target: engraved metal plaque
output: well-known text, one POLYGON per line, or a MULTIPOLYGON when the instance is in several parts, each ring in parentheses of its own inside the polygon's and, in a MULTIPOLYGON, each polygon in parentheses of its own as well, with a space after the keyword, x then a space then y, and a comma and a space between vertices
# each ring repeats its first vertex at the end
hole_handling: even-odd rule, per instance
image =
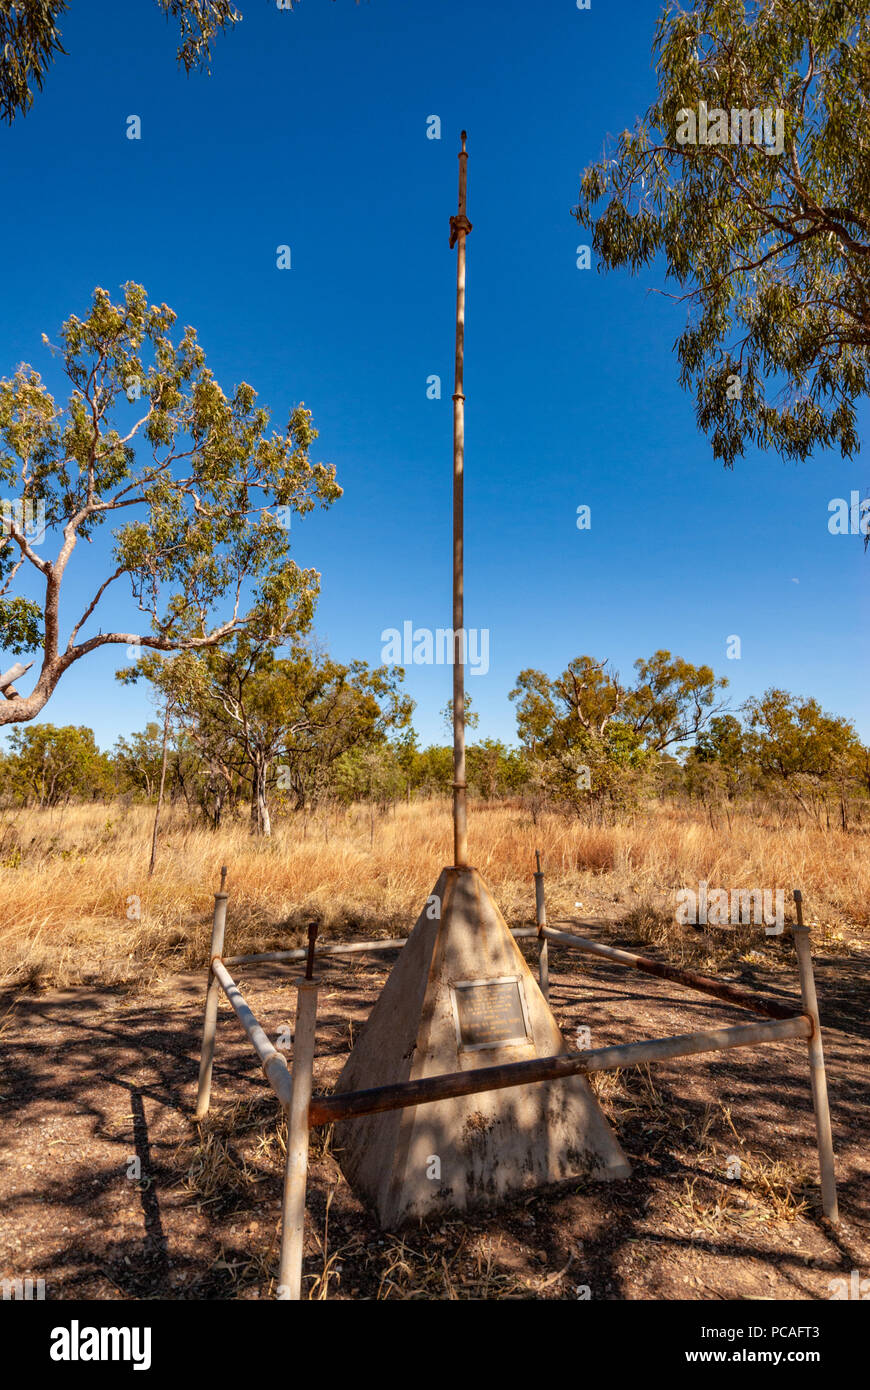
POLYGON ((530 1035, 526 1005, 521 978, 516 976, 456 982, 450 985, 459 1049, 463 1051, 478 1050, 528 1042, 530 1035))

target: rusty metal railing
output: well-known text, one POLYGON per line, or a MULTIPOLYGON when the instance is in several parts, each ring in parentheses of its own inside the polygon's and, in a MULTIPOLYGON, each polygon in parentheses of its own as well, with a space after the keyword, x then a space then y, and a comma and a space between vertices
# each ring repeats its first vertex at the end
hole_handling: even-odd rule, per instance
POLYGON ((309 1108, 309 1124, 313 1127, 368 1115, 477 1093, 685 1056, 799 1037, 809 1038, 814 1030, 808 1016, 800 1014, 785 1019, 704 1031, 568 1054, 562 1054, 462 1072, 445 1074, 366 1090, 314 1098, 309 1108))
POLYGON ((774 1019, 786 1019, 794 1016, 794 1004, 787 1005, 711 977, 701 975, 662 963, 621 949, 610 947, 574 934, 545 927, 543 934, 549 939, 610 960, 622 965, 681 984, 693 990, 774 1019))
MULTIPOLYGON (((287 1301, 301 1298, 304 1220, 310 1128, 365 1116, 500 1089, 711 1052, 802 1038, 807 1041, 821 1180, 823 1216, 834 1224, 838 1219, 831 1125, 808 927, 804 925, 800 890, 794 892, 798 920, 793 929, 801 988, 801 1001, 783 1002, 564 931, 547 928, 543 896, 543 873, 536 872, 536 928, 514 930, 514 937, 536 937, 545 944, 550 941, 652 974, 765 1017, 750 1023, 452 1073, 337 1095, 312 1096, 318 981, 313 972, 316 959, 346 953, 393 949, 404 944, 406 938, 316 947, 317 926, 310 926, 308 948, 222 958, 227 912, 226 869, 222 870, 220 892, 216 893, 196 1111, 197 1120, 207 1114, 210 1098, 219 994, 222 989, 257 1054, 266 1077, 286 1115, 288 1127, 277 1298, 287 1301), (296 980, 297 1004, 292 1073, 283 1055, 274 1047, 226 967, 229 963, 308 959, 305 977, 296 980)), ((545 957, 541 984, 547 981, 545 957)))

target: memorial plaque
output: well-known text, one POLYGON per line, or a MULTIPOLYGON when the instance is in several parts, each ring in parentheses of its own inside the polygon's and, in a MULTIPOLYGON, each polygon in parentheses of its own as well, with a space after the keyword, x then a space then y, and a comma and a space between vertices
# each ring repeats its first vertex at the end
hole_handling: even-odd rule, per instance
POLYGON ((530 1036, 521 979, 517 976, 484 980, 460 981, 451 985, 451 990, 459 1049, 469 1051, 527 1042, 530 1036))

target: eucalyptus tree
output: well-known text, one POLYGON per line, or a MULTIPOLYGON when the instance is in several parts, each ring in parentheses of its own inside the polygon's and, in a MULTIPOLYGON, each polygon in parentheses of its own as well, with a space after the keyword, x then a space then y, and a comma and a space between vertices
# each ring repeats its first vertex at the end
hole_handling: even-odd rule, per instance
POLYGON ((369 668, 365 662, 337 663, 295 633, 283 634, 290 653, 282 658, 277 647, 243 632, 222 648, 164 659, 156 654, 145 654, 134 666, 117 672, 121 682, 147 678, 175 708, 185 731, 209 767, 220 771, 229 786, 236 777, 249 786, 251 832, 268 837, 271 833, 270 793, 276 789, 288 793, 299 807, 331 785, 337 762, 351 750, 380 747, 390 731, 407 728, 414 704, 399 689, 404 676, 402 668, 369 668))
POLYGON ((770 688, 762 696, 749 699, 743 707, 747 728, 744 737, 747 753, 757 766, 768 791, 780 788, 820 825, 823 812, 830 827, 829 801, 835 796, 839 799, 842 829, 847 829, 847 797, 850 790, 861 783, 861 768, 868 755, 851 721, 824 711, 816 699, 795 696, 780 688, 770 688))
POLYGON ((723 707, 719 694, 728 684, 707 665, 696 666, 665 650, 657 650, 652 657, 635 661, 635 682, 625 682, 609 662, 600 662, 587 655, 577 658, 555 679, 536 669, 522 670, 510 698, 516 702, 518 734, 527 756, 538 763, 543 782, 563 801, 575 807, 603 799, 615 800, 627 785, 629 771, 641 770, 670 748, 694 740, 723 707))
POLYGON ((290 557, 290 520, 317 505, 328 506, 341 495, 333 468, 311 461, 310 450, 317 433, 303 403, 292 408, 284 434, 270 428, 271 415, 245 381, 226 396, 208 368, 193 327, 172 341, 176 314, 164 304, 149 306, 144 288, 128 282, 120 304, 98 287, 88 316, 65 321, 55 353, 71 388, 65 407, 58 404, 35 368, 26 364, 0 383, 0 494, 7 494, 0 535, 0 652, 42 654, 37 677, 30 694, 19 694, 15 684, 28 668, 19 663, 0 677, 0 725, 29 721, 40 713, 68 669, 108 644, 128 648, 133 659, 144 649, 165 652, 207 650, 244 631, 259 644, 277 640, 288 627, 310 622, 320 576, 313 569, 301 570, 290 557), (104 598, 120 580, 126 583, 136 626, 103 629, 104 598), (76 567, 78 588, 88 587, 71 620, 62 624, 61 599, 67 577, 76 567), (110 544, 92 544, 109 521, 117 523, 110 544))
MULTIPOLYGON (((26 113, 33 104, 35 90, 42 90, 48 70, 58 55, 67 55, 62 43, 62 19, 69 9, 68 0, 8 0, 0 8, 0 118, 11 123, 16 115, 26 113)), ((181 41, 177 51, 178 60, 188 73, 195 68, 209 70, 212 40, 219 31, 238 22, 242 17, 229 0, 156 0, 159 10, 178 23, 181 41)))
POLYGON ((113 790, 113 769, 109 759, 97 747, 93 731, 85 726, 66 726, 58 728, 48 723, 12 730, 8 742, 8 754, 4 771, 4 791, 41 807, 53 808, 73 798, 87 800, 111 795, 113 790))
POLYGON ((592 235, 592 246, 605 269, 626 267, 633 273, 661 263, 689 311, 676 345, 680 383, 695 395, 698 426, 710 436, 714 455, 730 467, 750 444, 803 461, 818 447, 838 447, 845 457, 857 452, 856 404, 867 394, 870 359, 870 17, 866 0, 773 0, 749 4, 727 0, 699 0, 689 9, 667 3, 654 32, 653 61, 658 80, 657 98, 642 117, 584 171, 574 216, 592 235))

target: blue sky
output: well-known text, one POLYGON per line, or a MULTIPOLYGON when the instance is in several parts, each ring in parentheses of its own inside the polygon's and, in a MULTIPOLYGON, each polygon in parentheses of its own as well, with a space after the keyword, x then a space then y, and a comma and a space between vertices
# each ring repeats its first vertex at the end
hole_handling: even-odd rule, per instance
MULTIPOLYGON (((293 524, 295 558, 323 574, 316 630, 335 657, 380 663, 384 629, 450 625, 451 415, 455 254, 448 249, 448 218, 455 209, 459 129, 469 129, 468 312, 466 350, 466 626, 491 630, 490 672, 467 680, 482 735, 515 738, 509 691, 525 666, 556 673, 580 653, 609 659, 627 676, 635 659, 663 647, 728 676, 734 704, 773 685, 814 696, 870 737, 867 679, 868 565, 860 537, 828 534, 828 501, 870 484, 870 461, 826 455, 800 466, 752 453, 726 473, 695 426, 693 400, 679 389, 673 350, 686 310, 650 290, 664 283, 659 273, 601 275, 575 267, 581 230, 571 216, 582 168, 654 98, 650 47, 658 5, 648 0, 577 10, 574 0, 519 3, 304 0, 291 14, 268 0, 238 0, 245 21, 216 42, 212 74, 186 77, 175 61, 177 35, 150 0, 69 0, 64 46, 31 113, 0 132, 3 189, 0 375, 27 360, 61 387, 40 335, 87 308, 93 288, 135 280, 195 328, 221 385, 250 381, 282 427, 293 404, 304 399, 320 432, 315 456, 336 464, 345 495, 330 511, 293 524), (142 141, 126 139, 127 115, 141 116, 142 141), (292 270, 276 269, 276 247, 292 247, 292 270), (741 636, 742 659, 726 660, 726 639, 741 636), (428 116, 441 117, 441 140, 426 139, 428 116), (575 525, 580 504, 592 507, 591 530, 575 525), (442 378, 441 400, 425 395, 432 373, 442 378)), ((104 747, 150 717, 147 693, 112 681, 124 649, 109 649, 72 668, 45 710, 43 721, 91 724, 104 747)), ((406 681, 422 742, 444 739, 439 713, 451 692, 448 668, 409 666, 406 681)), ((64 612, 71 619, 107 555, 103 542, 76 555, 64 612)), ((124 593, 101 611, 100 624, 136 630, 135 608, 124 593)))

